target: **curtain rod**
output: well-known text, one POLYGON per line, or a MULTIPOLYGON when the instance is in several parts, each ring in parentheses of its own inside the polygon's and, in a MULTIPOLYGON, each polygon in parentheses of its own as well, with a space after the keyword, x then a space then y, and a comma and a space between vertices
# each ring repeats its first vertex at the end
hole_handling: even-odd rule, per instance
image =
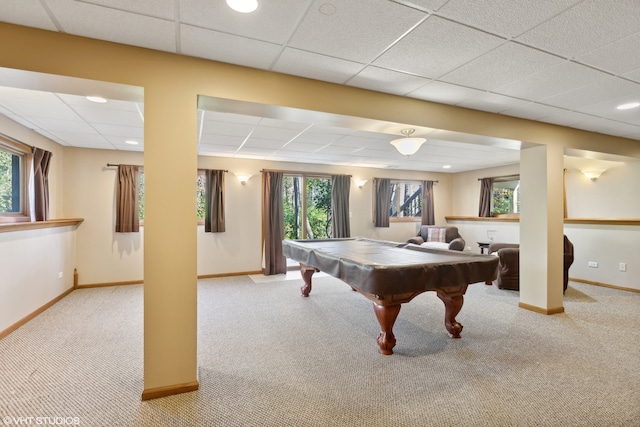
POLYGON ((430 181, 434 183, 439 183, 439 181, 437 180, 431 180, 409 179, 389 178, 374 177, 373 179, 389 179, 394 181, 411 182, 415 182, 430 181))
MULTIPOLYGON (((329 176, 334 174, 323 172, 316 172, 302 171, 282 170, 266 169, 262 169, 261 168, 260 173, 269 172, 280 172, 288 174, 310 175, 325 175, 329 176)), ((352 174, 347 176, 352 177, 352 174)), ((340 175, 342 174, 337 174, 340 175)))
MULTIPOLYGON (((121 165, 119 164, 115 164, 107 163, 106 167, 117 167, 121 165)), ((144 167, 141 165, 131 165, 133 166, 140 167, 144 167)), ((223 170, 223 172, 228 173, 228 170, 223 170)), ((207 169, 202 169, 198 168, 197 170, 205 170, 207 169)))
MULTIPOLYGON (((117 167, 122 165, 119 164, 115 164, 107 163, 106 167, 117 167)), ((141 165, 132 165, 130 166, 143 167, 142 165, 141 165)))
MULTIPOLYGON (((508 175, 492 177, 486 177, 489 178, 496 179, 513 178, 518 178, 521 176, 518 174, 511 174, 513 175, 508 175)), ((487 178, 478 178, 478 181, 480 181, 487 178)))

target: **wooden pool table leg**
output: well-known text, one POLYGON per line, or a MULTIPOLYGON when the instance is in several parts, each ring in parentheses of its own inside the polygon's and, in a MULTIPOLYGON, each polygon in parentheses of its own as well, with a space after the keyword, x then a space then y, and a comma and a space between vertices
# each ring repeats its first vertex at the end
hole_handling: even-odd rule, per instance
POLYGON ((379 352, 385 355, 389 355, 394 354, 392 350, 396 344, 396 340, 392 330, 401 308, 401 304, 393 305, 388 305, 384 306, 374 303, 373 308, 381 328, 381 331, 376 339, 379 346, 379 352))
POLYGON ((304 266, 305 265, 300 265, 301 274, 305 284, 300 288, 302 293, 302 297, 308 297, 312 289, 312 275, 318 270, 312 267, 304 266))
POLYGON ((457 322, 455 318, 462 308, 464 300, 463 295, 446 295, 439 292, 436 294, 443 302, 445 306, 445 326, 447 330, 451 335, 452 338, 460 338, 460 333, 464 327, 461 324, 457 322))

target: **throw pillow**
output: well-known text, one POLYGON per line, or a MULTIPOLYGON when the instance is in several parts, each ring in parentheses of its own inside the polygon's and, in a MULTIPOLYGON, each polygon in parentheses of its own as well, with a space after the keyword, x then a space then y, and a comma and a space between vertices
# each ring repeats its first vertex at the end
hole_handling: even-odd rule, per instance
POLYGON ((446 229, 442 228, 429 228, 428 230, 427 237, 427 241, 430 242, 446 242, 446 229))

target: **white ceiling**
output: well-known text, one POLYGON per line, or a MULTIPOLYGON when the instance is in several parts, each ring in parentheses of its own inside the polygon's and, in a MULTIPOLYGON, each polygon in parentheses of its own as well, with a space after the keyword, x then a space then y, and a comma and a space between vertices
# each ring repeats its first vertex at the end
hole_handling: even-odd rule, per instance
MULTIPOLYGON (((640 100, 640 0, 261 0, 257 12, 243 15, 228 8, 224 0, 1 0, 0 21, 225 62, 373 90, 640 140, 640 109, 616 110, 617 105, 640 100)), ((246 105, 220 106, 219 100, 201 100, 200 154, 276 160, 371 166, 430 171, 455 172, 509 164, 519 161, 519 142, 457 134, 433 129, 418 129, 415 135, 429 138, 417 154, 407 159, 398 153, 387 142, 402 129, 393 123, 352 127, 353 118, 308 114, 286 115, 297 119, 282 120, 277 111, 266 111, 246 105)), ((92 104, 79 95, 90 95, 78 87, 54 93, 22 83, 14 70, 0 69, 0 112, 66 146, 143 151, 143 104, 115 97, 105 104, 92 104), (137 147, 123 143, 127 138, 140 141, 137 147)))

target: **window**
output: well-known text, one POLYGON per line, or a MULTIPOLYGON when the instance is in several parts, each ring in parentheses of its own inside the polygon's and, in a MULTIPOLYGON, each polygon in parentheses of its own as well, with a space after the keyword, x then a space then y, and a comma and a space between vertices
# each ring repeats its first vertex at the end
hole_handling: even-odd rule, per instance
POLYGON ((421 182, 413 181, 400 181, 392 180, 391 183, 390 221, 415 220, 420 220, 422 213, 422 186, 421 182))
POLYGON ((492 204, 491 211, 493 215, 511 214, 520 212, 520 182, 519 177, 510 176, 512 177, 507 177, 495 178, 492 187, 492 204))
POLYGON ((144 219, 145 195, 145 191, 144 170, 141 166, 138 169, 138 196, 139 216, 140 224, 142 224, 144 219))
POLYGON ((204 223, 205 215, 205 188, 206 178, 204 170, 199 170, 196 181, 196 210, 198 223, 204 223))
POLYGON ((284 225, 286 239, 321 239, 330 238, 332 233, 331 193, 332 187, 330 177, 318 176, 285 175, 283 179, 284 225))
POLYGON ((30 220, 29 212, 28 195, 28 169, 30 161, 31 153, 30 147, 4 138, 0 138, 0 221, 7 222, 21 222, 30 220))

